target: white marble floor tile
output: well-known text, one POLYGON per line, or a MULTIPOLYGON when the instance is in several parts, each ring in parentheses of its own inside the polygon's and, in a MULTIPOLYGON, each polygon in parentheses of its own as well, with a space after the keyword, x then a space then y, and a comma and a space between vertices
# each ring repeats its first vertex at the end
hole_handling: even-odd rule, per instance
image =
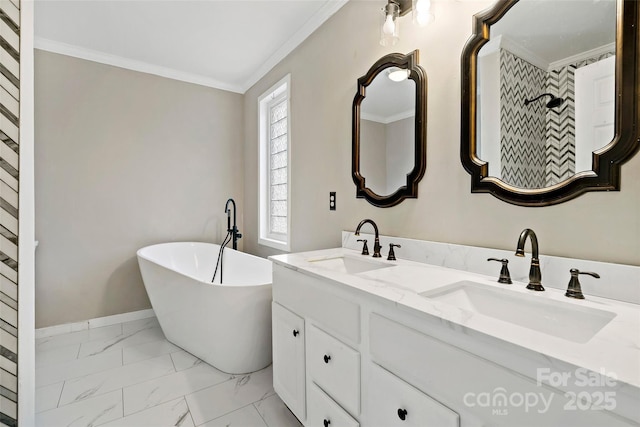
POLYGON ((122 334, 122 325, 120 324, 90 329, 64 334, 36 339, 36 351, 44 351, 74 344, 80 344, 91 341, 108 339, 116 337, 122 334))
POLYGON ((138 320, 127 322, 122 323, 123 334, 128 334, 146 329, 155 328, 159 328, 160 325, 156 317, 152 317, 150 318, 140 319, 138 320))
POLYGON ((79 378, 66 381, 64 387, 60 401, 60 406, 81 401, 85 399, 153 379, 174 373, 175 371, 169 354, 155 358, 149 359, 79 378))
POLYGON ((226 414, 252 403, 263 399, 275 393, 272 386, 272 373, 271 366, 260 371, 254 373, 236 377, 232 380, 220 384, 188 395, 186 397, 194 422, 198 425, 226 414))
POLYGON ((154 407, 105 424, 104 427, 167 427, 171 426, 186 427, 194 427, 195 425, 189 413, 189 409, 184 398, 182 397, 154 407))
POLYGON ((39 387, 71 379, 93 374, 122 366, 122 353, 115 351, 100 354, 88 357, 55 364, 49 364, 42 366, 36 367, 36 386, 39 387))
POLYGON ((81 344, 79 355, 79 357, 86 357, 109 351, 113 351, 154 341, 165 340, 164 335, 159 327, 149 327, 151 328, 142 329, 131 332, 125 332, 121 335, 112 339, 93 341, 81 344))
POLYGON ((263 419, 253 405, 249 405, 242 408, 203 424, 199 427, 267 427, 263 419))
POLYGON ((204 363, 192 368, 179 372, 132 386, 124 388, 124 403, 125 415, 127 415, 164 403, 193 392, 230 380, 233 376, 222 372, 204 363))
POLYGON ((171 354, 175 367, 177 372, 190 368, 205 362, 187 352, 183 350, 182 351, 171 354))
POLYGON ((117 390, 110 393, 69 405, 46 411, 36 414, 36 426, 43 427, 91 427, 100 425, 123 416, 122 394, 122 390, 117 390))
POLYGON ((176 346, 165 340, 161 340, 159 341, 154 341, 130 347, 123 348, 123 363, 128 364, 151 358, 176 352, 183 350, 176 346))
POLYGON ((64 382, 60 382, 58 383, 36 388, 35 393, 35 412, 37 413, 56 408, 58 404, 61 394, 64 382))
POLYGON ((286 406, 277 394, 274 394, 266 398, 255 403, 254 405, 267 425, 269 427, 302 427, 302 425, 299 421, 286 406))
POLYGON ((77 359, 80 347, 80 343, 66 346, 44 351, 37 351, 35 355, 35 362, 36 368, 42 366, 53 364, 66 362, 77 359))

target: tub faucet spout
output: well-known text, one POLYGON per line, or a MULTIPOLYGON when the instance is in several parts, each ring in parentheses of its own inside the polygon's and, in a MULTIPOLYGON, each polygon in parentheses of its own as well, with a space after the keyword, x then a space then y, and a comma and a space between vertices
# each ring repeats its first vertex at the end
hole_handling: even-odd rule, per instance
POLYGON ((524 257, 524 246, 527 238, 531 238, 532 256, 529 277, 529 284, 527 285, 527 289, 538 291, 543 291, 545 290, 541 283, 541 273, 539 261, 539 253, 537 236, 532 229, 527 228, 522 231, 519 237, 516 250, 515 255, 520 257, 524 257))
POLYGON ((242 236, 242 235, 236 225, 236 206, 235 201, 230 197, 225 204, 225 212, 227 215, 227 232, 231 234, 232 238, 232 246, 234 250, 237 250, 237 242, 242 236), (229 207, 230 202, 233 208, 233 225, 231 225, 231 211, 229 207))
POLYGON ((378 228, 376 224, 373 220, 369 219, 363 219, 358 225, 354 234, 359 237, 360 233, 360 230, 363 225, 367 223, 371 224, 374 229, 375 236, 374 243, 374 250, 373 257, 381 257, 380 251, 381 247, 379 239, 379 235, 378 228))

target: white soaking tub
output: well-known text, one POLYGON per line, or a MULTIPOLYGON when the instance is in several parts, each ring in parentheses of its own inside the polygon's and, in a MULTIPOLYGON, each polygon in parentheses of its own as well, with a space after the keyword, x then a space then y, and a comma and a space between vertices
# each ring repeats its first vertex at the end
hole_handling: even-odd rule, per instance
POLYGON ((227 248, 223 257, 223 284, 219 283, 219 272, 215 283, 211 283, 220 246, 215 244, 191 242, 177 242, 148 246, 137 251, 138 262, 146 290, 163 332, 168 340, 223 372, 236 374, 252 372, 268 366, 272 358, 271 335, 272 265, 268 260, 227 248))

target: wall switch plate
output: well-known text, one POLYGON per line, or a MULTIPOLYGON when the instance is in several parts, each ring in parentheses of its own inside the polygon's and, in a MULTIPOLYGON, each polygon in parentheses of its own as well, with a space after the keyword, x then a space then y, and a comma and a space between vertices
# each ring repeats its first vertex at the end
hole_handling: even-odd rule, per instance
POLYGON ((337 192, 333 191, 331 193, 330 191, 329 202, 329 208, 331 211, 335 211, 336 209, 336 193, 337 192))

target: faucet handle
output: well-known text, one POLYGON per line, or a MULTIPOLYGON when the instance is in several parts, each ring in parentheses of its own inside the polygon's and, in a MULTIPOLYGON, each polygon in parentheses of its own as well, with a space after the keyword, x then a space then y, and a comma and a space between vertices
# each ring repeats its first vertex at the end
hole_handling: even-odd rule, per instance
POLYGON ((364 255, 369 255, 369 253, 367 243, 367 239, 358 239, 357 242, 363 242, 363 246, 361 254, 364 255))
POLYGON ((509 260, 505 258, 500 259, 496 258, 488 258, 487 261, 494 261, 501 262, 502 265, 498 281, 499 283, 508 284, 512 284, 512 281, 510 277, 510 273, 508 267, 509 260))
POLYGON ((578 299, 583 299, 585 298, 582 292, 580 283, 578 277, 579 274, 586 274, 599 279, 600 275, 594 272, 590 272, 580 271, 578 269, 572 268, 570 271, 571 276, 565 296, 578 299))
POLYGON ((391 261, 396 260, 394 249, 392 248, 397 247, 401 248, 401 245, 397 244, 390 243, 389 246, 389 251, 387 259, 391 261))

